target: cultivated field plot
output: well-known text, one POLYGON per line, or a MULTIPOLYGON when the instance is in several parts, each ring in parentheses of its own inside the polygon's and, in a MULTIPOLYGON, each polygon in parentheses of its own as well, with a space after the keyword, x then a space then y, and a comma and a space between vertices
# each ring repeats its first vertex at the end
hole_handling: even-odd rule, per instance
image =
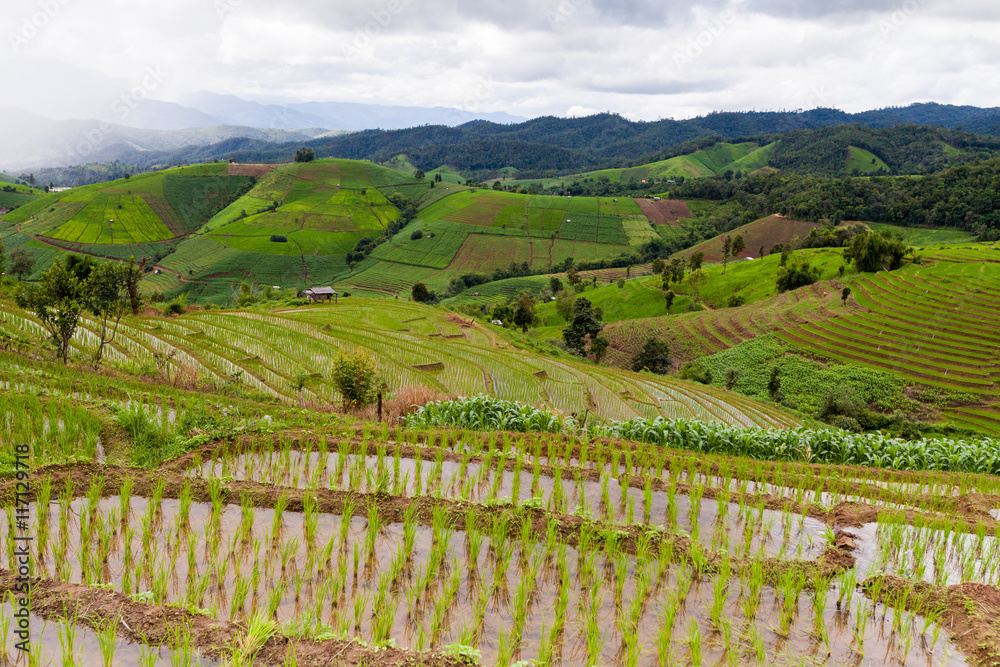
POLYGON ((634 200, 644 214, 653 224, 672 225, 680 225, 682 219, 689 219, 694 218, 684 200, 664 199, 654 200, 643 198, 638 198, 634 200))
POLYGON ((948 416, 958 422, 994 431, 1000 428, 1000 413, 993 404, 997 395, 1000 366, 996 353, 1000 343, 997 308, 1000 298, 1000 265, 986 261, 995 251, 991 245, 966 249, 943 248, 935 253, 941 259, 930 265, 909 266, 897 272, 876 274, 855 282, 854 299, 865 310, 849 316, 799 324, 777 332, 778 337, 803 348, 818 351, 831 358, 891 371, 921 384, 947 391, 980 396, 988 405, 984 407, 957 407, 946 410, 948 416))
MULTIPOLYGON (((550 409, 565 415, 590 413, 592 419, 626 419, 634 417, 692 417, 740 426, 789 427, 797 423, 782 411, 733 393, 658 376, 641 375, 575 362, 528 355, 502 342, 485 329, 419 305, 355 299, 335 306, 308 308, 279 313, 227 312, 202 312, 171 319, 134 320, 105 353, 108 360, 128 364, 158 364, 157 357, 176 349, 177 360, 170 362, 174 371, 225 384, 234 380, 255 391, 289 401, 299 400, 293 381, 298 375, 321 376, 302 393, 306 398, 330 402, 338 400, 338 393, 325 374, 338 350, 359 346, 372 350, 390 387, 424 384, 450 395, 470 396, 482 393, 550 409)), ((38 326, 24 313, 4 309, 7 327, 38 326)), ((86 320, 75 344, 86 345, 90 339, 92 323, 86 320)))
POLYGON ((119 243, 134 244, 169 239, 173 234, 145 201, 138 195, 118 195, 99 193, 89 198, 88 202, 69 220, 51 233, 52 238, 79 243, 112 244, 119 243))
MULTIPOLYGON (((107 428, 90 410, 125 393, 76 381, 77 399, 44 408, 36 396, 25 396, 3 435, 20 438, 44 417, 65 413, 56 446, 37 448, 30 525, 35 563, 34 612, 48 660, 100 657, 118 664, 206 664, 244 660, 266 665, 327 665, 335 654, 341 664, 511 665, 522 660, 555 665, 990 665, 998 641, 995 625, 1000 544, 995 534, 1000 480, 984 475, 917 473, 715 457, 645 444, 538 433, 485 433, 451 429, 413 430, 335 416, 305 427, 210 440, 151 469, 108 461, 93 436, 107 428)), ((184 403, 168 389, 150 389, 143 417, 165 425, 217 412, 211 402, 184 403)), ((12 589, 13 509, 0 513, 0 592, 12 589)), ((261 409, 243 401, 238 408, 250 415, 261 409)), ((12 485, 0 479, 0 499, 12 485)))
MULTIPOLYGON (((740 257, 760 258, 760 247, 763 247, 765 253, 770 253, 773 246, 777 244, 787 244, 797 240, 805 239, 813 229, 818 229, 818 224, 793 220, 776 214, 732 230, 727 234, 732 238, 738 235, 744 236, 745 248, 740 257)), ((695 252, 704 252, 706 262, 722 262, 723 242, 720 236, 677 254, 686 258, 695 252)))

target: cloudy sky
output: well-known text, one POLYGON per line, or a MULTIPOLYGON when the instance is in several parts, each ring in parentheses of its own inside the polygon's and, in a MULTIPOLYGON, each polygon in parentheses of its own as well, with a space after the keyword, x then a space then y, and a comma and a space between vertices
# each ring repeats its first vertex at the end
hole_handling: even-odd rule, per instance
POLYGON ((172 101, 202 89, 265 101, 297 100, 352 101, 507 112, 523 116, 576 115, 609 109, 634 119, 686 118, 713 110, 794 109, 827 106, 853 111, 925 101, 998 107, 1000 86, 1000 5, 994 0, 757 0, 508 0, 500 3, 463 0, 163 0, 157 4, 132 0, 6 0, 0 30, 4 38, 5 86, 0 106, 17 105, 55 117, 85 116, 89 96, 146 86, 152 97, 172 101))

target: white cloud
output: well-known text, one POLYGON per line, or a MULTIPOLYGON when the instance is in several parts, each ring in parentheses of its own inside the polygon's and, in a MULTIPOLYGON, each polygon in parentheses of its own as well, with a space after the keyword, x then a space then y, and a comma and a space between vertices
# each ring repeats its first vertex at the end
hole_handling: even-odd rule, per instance
MULTIPOLYGON (((156 94, 169 98, 207 88, 218 93, 500 110, 528 116, 612 109, 636 118, 685 117, 710 111, 835 106, 851 111, 927 100, 993 106, 998 80, 1000 6, 986 0, 835 0, 821 4, 793 0, 628 0, 512 0, 502 5, 451 0, 377 0, 361 3, 338 0, 171 0, 156 4, 106 0, 50 0, 61 7, 5 60, 42 75, 24 80, 21 98, 44 100, 53 114, 70 114, 73 103, 85 106, 87 95, 59 96, 48 90, 46 72, 70 68, 92 69, 110 91, 135 84, 149 66, 160 66, 171 74, 156 94)), ((5 49, 39 11, 40 0, 10 0, 0 21, 5 49)))

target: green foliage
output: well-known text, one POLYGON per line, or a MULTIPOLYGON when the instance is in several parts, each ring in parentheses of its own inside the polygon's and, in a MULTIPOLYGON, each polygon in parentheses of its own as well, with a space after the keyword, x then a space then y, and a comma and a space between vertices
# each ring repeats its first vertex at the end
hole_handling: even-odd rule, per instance
POLYGON ((385 383, 379 375, 376 360, 370 351, 360 347, 348 351, 340 350, 333 361, 330 377, 342 397, 345 407, 359 407, 368 405, 374 402, 380 389, 385 383))
POLYGON ((893 271, 901 267, 903 258, 908 251, 907 246, 903 243, 901 235, 895 235, 886 229, 879 233, 858 235, 853 238, 850 246, 844 251, 844 256, 847 261, 853 261, 859 272, 893 271))
POLYGON ((681 368, 679 375, 680 379, 691 380, 704 384, 711 384, 713 380, 712 370, 699 360, 685 363, 681 368))
POLYGON ((631 367, 633 371, 639 371, 646 370, 658 374, 665 374, 669 371, 671 363, 669 356, 669 347, 667 343, 654 337, 650 337, 646 341, 641 351, 636 354, 631 363, 631 367))
POLYGON ((415 282, 411 289, 411 297, 415 302, 422 303, 428 300, 429 296, 429 289, 421 282, 415 282))
POLYGON ((294 155, 294 162, 299 163, 304 163, 313 161, 316 158, 314 149, 304 147, 297 150, 294 155))
POLYGON ((572 419, 568 419, 512 401, 503 400, 484 395, 478 395, 473 397, 428 403, 407 420, 407 426, 412 427, 451 426, 486 431, 504 431, 561 433, 567 430, 575 430, 575 424, 572 419))
POLYGON ((815 283, 820 277, 820 270, 811 266, 807 260, 800 262, 794 262, 789 266, 779 266, 776 283, 776 290, 780 293, 793 290, 815 283))
POLYGON ((85 285, 58 259, 43 275, 37 285, 22 284, 16 296, 16 302, 19 307, 32 312, 39 320, 48 333, 58 355, 65 364, 68 360, 70 342, 76 331, 83 310, 86 304, 85 285))
POLYGON ((589 299, 581 297, 574 302, 572 318, 567 327, 563 329, 563 339, 567 347, 580 356, 586 355, 587 338, 592 339, 598 335, 603 328, 600 318, 593 308, 589 299))

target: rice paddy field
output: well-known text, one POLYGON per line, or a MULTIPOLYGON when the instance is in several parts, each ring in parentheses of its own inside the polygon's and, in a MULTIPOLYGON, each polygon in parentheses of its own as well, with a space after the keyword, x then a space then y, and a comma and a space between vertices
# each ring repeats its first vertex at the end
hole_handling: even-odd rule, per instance
MULTIPOLYGON (((851 463, 817 463, 801 456, 832 460, 839 442, 849 449, 898 445, 771 426, 762 431, 676 419, 656 434, 619 421, 591 431, 574 428, 516 432, 494 427, 433 425, 418 412, 409 422, 379 423, 306 407, 263 391, 198 391, 160 381, 74 370, 3 352, 0 356, 0 440, 30 449, 30 502, 26 526, 15 521, 11 447, 0 454, 0 623, 4 664, 28 664, 11 642, 16 537, 31 534, 32 664, 159 665, 718 665, 997 665, 1000 567, 998 457, 979 459, 959 452, 988 450, 988 443, 962 444, 933 472, 912 461, 907 472, 851 463), (740 441, 748 457, 725 454, 740 441)), ((237 336, 212 344, 220 359, 239 360, 237 336)), ((204 356, 196 341, 219 333, 199 333, 175 358, 204 356)), ((318 330, 344 318, 326 310, 318 330)))

